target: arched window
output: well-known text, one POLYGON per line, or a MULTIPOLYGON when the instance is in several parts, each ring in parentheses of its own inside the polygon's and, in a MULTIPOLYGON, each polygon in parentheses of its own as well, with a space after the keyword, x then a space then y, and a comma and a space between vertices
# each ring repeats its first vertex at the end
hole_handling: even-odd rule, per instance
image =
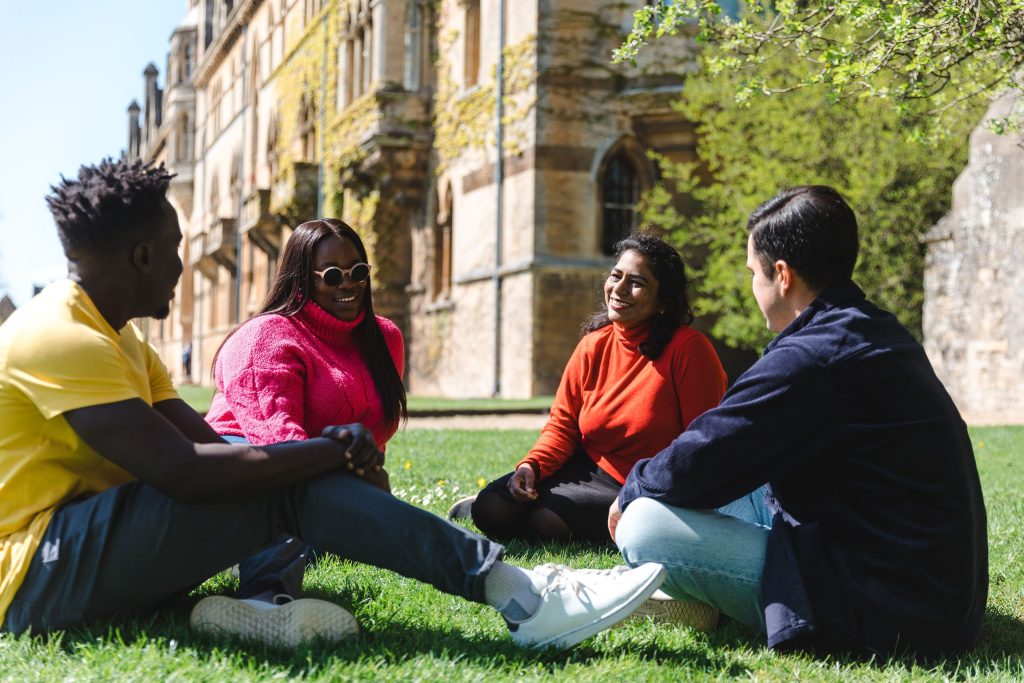
POLYGON ((279 172, 278 130, 278 118, 276 113, 270 115, 269 122, 266 153, 270 177, 272 179, 276 178, 279 172))
POLYGON ((312 162, 316 160, 316 108, 312 98, 308 95, 304 95, 300 109, 299 131, 302 159, 303 161, 312 162))
POLYGON ((438 210, 434 228, 433 251, 433 267, 431 287, 433 300, 442 300, 450 298, 452 281, 452 255, 453 195, 450 182, 437 199, 438 210))
POLYGON ((464 75, 463 84, 465 88, 469 88, 477 84, 479 80, 480 50, 480 0, 468 0, 465 5, 465 18, 463 56, 464 75))
POLYGON ((176 136, 176 161, 192 161, 194 157, 194 134, 190 112, 181 112, 178 117, 176 136))
POLYGON ((424 20, 424 6, 420 0, 410 0, 407 6, 404 35, 404 65, 403 86, 408 91, 416 91, 420 89, 423 58, 423 52, 424 38, 423 34, 424 20))
POLYGON ((637 227, 638 221, 637 207, 641 190, 639 173, 633 158, 624 150, 619 150, 605 164, 603 177, 601 181, 602 199, 602 216, 601 249, 604 254, 611 256, 614 252, 614 245, 637 227))
POLYGON ((209 205, 210 222, 220 219, 219 206, 220 197, 219 192, 219 183, 216 173, 212 176, 210 192, 209 205))

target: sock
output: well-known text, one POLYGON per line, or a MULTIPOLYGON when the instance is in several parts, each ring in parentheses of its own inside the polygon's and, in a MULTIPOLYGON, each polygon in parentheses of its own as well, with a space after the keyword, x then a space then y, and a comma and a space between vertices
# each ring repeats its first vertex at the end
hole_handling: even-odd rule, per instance
POLYGON ((497 560, 485 579, 485 602, 499 610, 506 619, 514 623, 523 621, 533 616, 540 604, 540 597, 533 589, 533 585, 526 570, 497 560))

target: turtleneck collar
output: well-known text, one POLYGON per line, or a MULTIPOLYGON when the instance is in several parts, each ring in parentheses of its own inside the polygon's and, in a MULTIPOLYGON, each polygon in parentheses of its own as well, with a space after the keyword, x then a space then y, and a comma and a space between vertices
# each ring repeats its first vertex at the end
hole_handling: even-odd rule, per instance
POLYGON ((640 344, 648 339, 652 325, 651 321, 631 328, 625 328, 613 322, 612 325, 616 338, 629 348, 638 348, 640 344))
POLYGON ((365 309, 360 311, 356 318, 351 321, 345 321, 338 319, 318 305, 314 300, 310 299, 304 304, 299 316, 316 336, 328 342, 339 342, 347 340, 353 331, 363 320, 365 316, 365 309))

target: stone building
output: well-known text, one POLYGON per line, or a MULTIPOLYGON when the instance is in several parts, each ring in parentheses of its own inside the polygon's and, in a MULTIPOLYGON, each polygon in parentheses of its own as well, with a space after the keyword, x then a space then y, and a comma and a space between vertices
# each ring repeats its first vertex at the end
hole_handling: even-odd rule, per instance
MULTIPOLYGON (((969 163, 954 185, 951 211, 922 239, 927 245, 923 328, 926 348, 933 365, 966 418, 972 422, 1024 424, 1024 297, 1024 271, 1019 264, 1024 251, 1024 155, 1017 135, 996 135, 983 122, 971 135, 969 163)), ((1009 93, 994 103, 983 121, 1020 111, 1020 93, 1009 93)))
POLYGON ((16 310, 16 306, 7 294, 4 294, 0 299, 0 325, 16 310))
POLYGON ((166 163, 176 175, 170 193, 184 232, 182 254, 186 267, 170 319, 148 322, 148 335, 178 379, 208 382, 213 354, 228 332, 258 309, 273 277, 279 254, 293 226, 319 215, 340 217, 360 232, 371 254, 375 309, 398 323, 407 338, 407 388, 420 395, 520 397, 552 393, 577 339, 580 322, 594 310, 614 241, 636 225, 638 196, 657 179, 649 151, 677 160, 694 158, 694 131, 670 107, 681 90, 680 64, 692 63, 693 42, 684 37, 661 40, 644 51, 638 66, 611 66, 610 53, 631 27, 636 0, 186 0, 187 17, 172 34, 163 90, 154 65, 145 68, 145 105, 129 107, 129 155, 166 163), (193 348, 193 377, 181 378, 180 351, 187 341, 193 348))

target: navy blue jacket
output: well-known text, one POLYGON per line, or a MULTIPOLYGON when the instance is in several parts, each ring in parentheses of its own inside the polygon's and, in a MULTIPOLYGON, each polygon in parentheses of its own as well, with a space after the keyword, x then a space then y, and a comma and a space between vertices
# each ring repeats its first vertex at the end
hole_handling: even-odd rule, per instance
POLYGON ((870 303, 855 284, 848 281, 827 289, 766 347, 763 357, 736 381, 718 407, 703 414, 665 450, 636 464, 620 494, 621 508, 640 496, 685 508, 717 508, 769 482, 768 504, 775 513, 768 541, 762 583, 769 645, 884 654, 911 652, 927 656, 965 650, 977 644, 988 587, 986 517, 976 465, 966 427, 919 344, 893 316, 870 303))

